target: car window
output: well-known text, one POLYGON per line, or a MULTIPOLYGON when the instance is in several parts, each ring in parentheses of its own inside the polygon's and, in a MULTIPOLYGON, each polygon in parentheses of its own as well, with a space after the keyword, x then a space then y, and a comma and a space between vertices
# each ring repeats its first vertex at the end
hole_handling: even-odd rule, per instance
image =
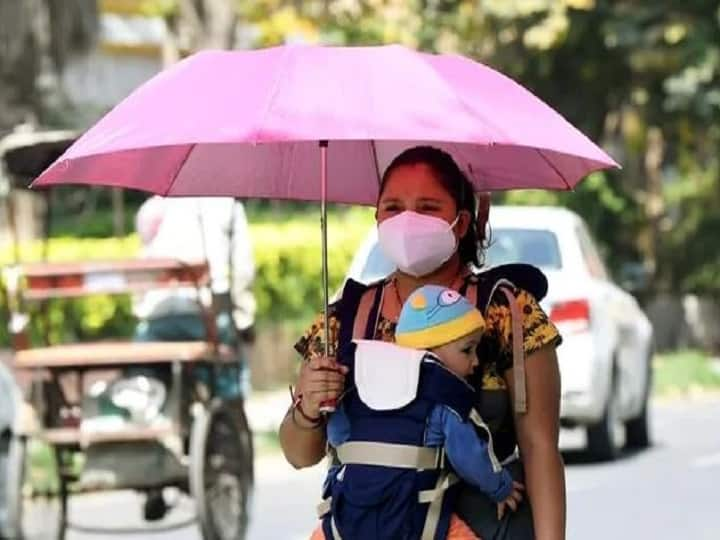
POLYGON ((607 272, 597 249, 589 233, 584 225, 579 225, 576 230, 577 237, 578 237, 583 257, 589 272, 592 276, 603 280, 607 280, 607 272))
POLYGON ((374 243, 369 252, 365 262, 358 275, 352 276, 355 279, 363 283, 368 284, 384 278, 395 271, 395 266, 384 254, 379 244, 374 243))
POLYGON ((395 267, 383 253, 378 242, 377 227, 373 227, 368 232, 366 237, 356 252, 346 275, 346 279, 352 279, 359 282, 367 284, 380 280, 386 277, 394 271, 395 267))
POLYGON ((538 229, 492 228, 491 244, 486 253, 486 263, 491 266, 518 262, 530 264, 545 269, 560 269, 563 265, 556 235, 552 231, 538 229))

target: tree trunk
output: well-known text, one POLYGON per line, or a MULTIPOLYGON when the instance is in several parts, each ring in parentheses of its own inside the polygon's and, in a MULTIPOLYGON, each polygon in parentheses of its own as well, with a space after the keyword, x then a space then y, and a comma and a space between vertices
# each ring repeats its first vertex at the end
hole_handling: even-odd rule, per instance
MULTIPOLYGON (((38 89, 38 82, 42 74, 60 73, 71 54, 87 50, 94 44, 99 20, 97 0, 0 0, 0 135, 20 123, 36 123, 43 110, 42 96, 38 89)), ((54 86, 44 91, 57 91, 59 77, 49 78, 54 86)))
POLYGON ((648 225, 647 236, 646 255, 651 270, 655 279, 665 283, 667 276, 661 276, 657 265, 661 234, 660 227, 662 218, 665 212, 665 204, 663 196, 662 171, 665 146, 663 134, 660 128, 652 127, 648 130, 644 161, 646 188, 645 212, 648 225))
POLYGON ((37 0, 18 1, 14 0, 0 0, 0 136, 5 132, 9 131, 17 124, 34 120, 33 108, 36 103, 35 84, 39 73, 41 52, 39 40, 41 36, 38 30, 39 22, 42 18, 42 4, 37 0))
POLYGON ((235 4, 229 0, 179 0, 177 12, 167 19, 168 28, 172 35, 170 39, 175 40, 177 48, 181 51, 186 50, 193 51, 204 49, 230 49, 234 47, 238 19, 235 4))

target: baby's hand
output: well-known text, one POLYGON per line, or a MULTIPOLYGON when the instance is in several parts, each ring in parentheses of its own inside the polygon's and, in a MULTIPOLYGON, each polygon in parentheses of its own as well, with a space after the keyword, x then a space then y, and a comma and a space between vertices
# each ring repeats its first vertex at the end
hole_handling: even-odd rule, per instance
POLYGON ((510 495, 504 500, 497 504, 497 510, 498 520, 501 520, 505 513, 506 508, 508 507, 512 509, 512 511, 516 511, 519 503, 523 500, 523 496, 522 492, 524 491, 525 487, 522 483, 513 481, 513 488, 510 495))

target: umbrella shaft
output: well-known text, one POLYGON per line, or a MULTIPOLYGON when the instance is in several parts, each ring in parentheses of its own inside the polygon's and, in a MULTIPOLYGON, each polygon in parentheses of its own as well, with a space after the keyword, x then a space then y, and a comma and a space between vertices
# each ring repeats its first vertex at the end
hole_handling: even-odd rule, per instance
POLYGON ((324 340, 325 356, 329 357, 330 348, 329 335, 329 294, 328 261, 327 234, 327 153, 328 141, 320 141, 321 169, 321 224, 322 246, 322 281, 324 300, 324 340))

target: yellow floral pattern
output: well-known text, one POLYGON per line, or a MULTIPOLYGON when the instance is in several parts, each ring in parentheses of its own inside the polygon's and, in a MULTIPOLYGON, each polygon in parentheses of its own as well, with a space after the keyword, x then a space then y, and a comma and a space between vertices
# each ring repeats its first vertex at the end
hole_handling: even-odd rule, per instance
MULTIPOLYGON (((324 334, 325 320, 324 313, 320 313, 316 318, 300 339, 295 345, 295 349, 301 354, 304 360, 308 361, 314 357, 324 354, 324 334)), ((338 342, 340 322, 335 313, 334 305, 331 304, 328 317, 329 325, 329 330, 328 334, 330 344, 329 351, 330 357, 335 355, 338 342)))

